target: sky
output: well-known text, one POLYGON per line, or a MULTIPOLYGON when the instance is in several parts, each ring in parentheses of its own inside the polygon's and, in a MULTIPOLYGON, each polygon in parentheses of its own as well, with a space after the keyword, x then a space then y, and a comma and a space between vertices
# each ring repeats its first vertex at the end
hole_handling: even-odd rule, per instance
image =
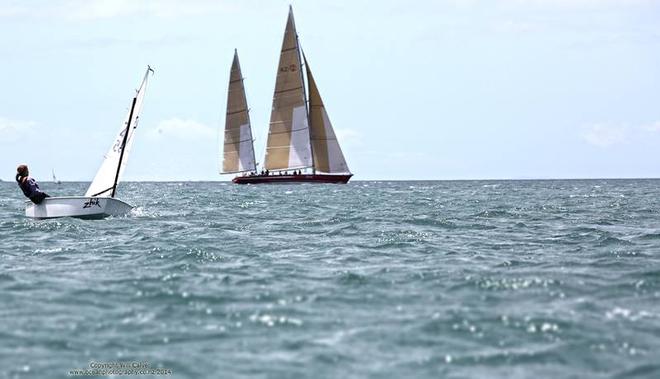
POLYGON ((113 0, 0 0, 0 179, 13 180, 17 164, 26 163, 37 181, 50 180, 52 169, 63 181, 91 181, 117 132, 148 64, 154 69, 124 180, 230 180, 232 175, 220 175, 221 143, 229 74, 234 48, 238 49, 245 82, 258 162, 263 160, 277 65, 289 4, 293 6, 298 34, 327 110, 355 180, 412 180, 660 177, 660 0, 492 0, 398 1, 348 0, 323 1, 113 0))

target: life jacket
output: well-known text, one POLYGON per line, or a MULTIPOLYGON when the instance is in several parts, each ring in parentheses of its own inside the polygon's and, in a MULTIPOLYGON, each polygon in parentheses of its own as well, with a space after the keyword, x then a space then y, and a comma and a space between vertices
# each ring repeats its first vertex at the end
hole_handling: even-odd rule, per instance
POLYGON ((37 183, 35 179, 28 177, 24 180, 21 179, 25 178, 17 174, 16 176, 16 180, 19 186, 26 197, 30 198, 39 192, 41 192, 37 183))

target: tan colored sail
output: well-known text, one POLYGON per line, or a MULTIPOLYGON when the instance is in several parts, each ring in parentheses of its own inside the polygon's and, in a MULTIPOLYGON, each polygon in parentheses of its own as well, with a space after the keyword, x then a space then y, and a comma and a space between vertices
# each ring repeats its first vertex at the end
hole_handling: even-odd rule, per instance
POLYGON ((305 64, 309 89, 309 109, 310 129, 311 139, 315 170, 326 173, 348 173, 350 172, 328 116, 319 92, 311 72, 308 62, 305 57, 305 64))
POLYGON ((270 170, 303 168, 312 166, 312 159, 309 135, 308 117, 306 105, 298 42, 292 10, 290 9, 283 40, 276 80, 265 160, 265 168, 270 170))
POLYGON ((224 149, 222 169, 223 173, 232 173, 250 171, 256 171, 252 136, 246 98, 242 75, 238 56, 236 50, 235 52, 231 69, 228 91, 226 118, 224 137, 224 149))

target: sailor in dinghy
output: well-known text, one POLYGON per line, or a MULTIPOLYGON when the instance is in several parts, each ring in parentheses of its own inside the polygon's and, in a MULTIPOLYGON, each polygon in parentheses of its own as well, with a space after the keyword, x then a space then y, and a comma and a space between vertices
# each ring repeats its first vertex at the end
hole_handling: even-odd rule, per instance
POLYGON ((29 176, 29 169, 27 165, 22 164, 17 167, 17 171, 16 180, 19 186, 26 197, 30 199, 34 204, 39 204, 46 198, 51 196, 41 190, 35 179, 29 176))
POLYGON ((134 140, 134 132, 138 125, 139 115, 142 108, 148 77, 154 71, 148 66, 141 84, 133 98, 127 117, 104 159, 102 164, 90 186, 84 196, 58 197, 47 197, 39 204, 27 203, 25 215, 31 218, 42 219, 62 217, 72 217, 90 219, 97 219, 112 216, 120 216, 128 214, 134 206, 115 198, 118 183, 126 165, 127 159, 134 140))

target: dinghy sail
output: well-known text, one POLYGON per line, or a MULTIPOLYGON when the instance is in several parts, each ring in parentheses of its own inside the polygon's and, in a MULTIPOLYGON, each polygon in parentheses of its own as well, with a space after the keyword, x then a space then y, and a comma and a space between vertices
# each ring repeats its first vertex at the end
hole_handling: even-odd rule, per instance
POLYGON ((139 116, 143 103, 149 74, 154 72, 148 65, 143 80, 132 100, 128 114, 102 164, 90 186, 84 196, 48 197, 39 204, 27 202, 25 214, 29 218, 44 219, 62 217, 70 217, 94 219, 110 216, 119 216, 127 214, 133 207, 125 202, 115 198, 117 186, 127 162, 128 155, 134 141, 134 133, 139 121, 139 116))
POLYGON ((305 71, 303 71, 302 51, 299 42, 292 10, 290 6, 281 49, 272 106, 269 130, 266 148, 265 165, 266 172, 260 175, 238 176, 233 179, 234 183, 242 184, 311 182, 320 183, 346 183, 352 177, 326 111, 310 69, 305 58, 305 71), (309 98, 305 86, 305 75, 309 89, 309 98))
POLYGON ((125 168, 134 140, 134 133, 138 125, 139 117, 143 104, 149 74, 154 71, 148 66, 141 84, 132 100, 128 113, 112 145, 106 154, 100 168, 90 186, 86 191, 85 196, 90 197, 115 197, 117 185, 125 168))
POLYGON ((231 173, 256 172, 255 154, 253 144, 253 140, 245 90, 237 51, 235 50, 233 61, 230 74, 227 103, 226 118, 224 134, 224 150, 222 166, 222 173, 231 173))
POLYGON ((52 169, 52 173, 53 183, 57 184, 61 184, 61 181, 57 179, 56 175, 55 174, 54 169, 52 169))

